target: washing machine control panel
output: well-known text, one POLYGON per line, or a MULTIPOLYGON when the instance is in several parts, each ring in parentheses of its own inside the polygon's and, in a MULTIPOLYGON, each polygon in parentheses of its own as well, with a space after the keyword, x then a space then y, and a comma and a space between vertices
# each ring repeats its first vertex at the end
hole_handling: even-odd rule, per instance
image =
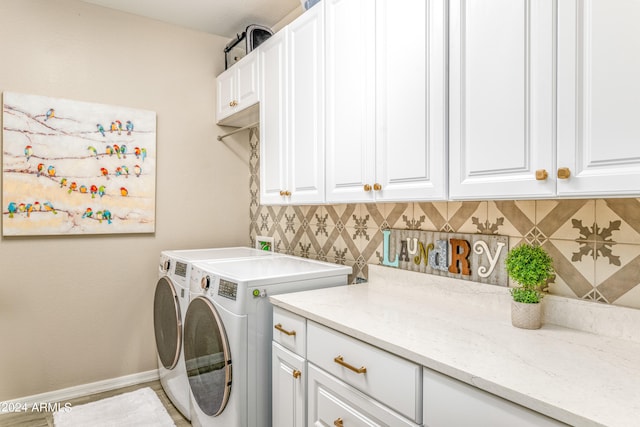
POLYGON ((181 277, 186 278, 187 268, 187 264, 182 262, 177 261, 175 267, 175 273, 176 275, 181 277))
POLYGON ((235 301, 237 297, 237 290, 238 284, 224 279, 220 279, 218 290, 218 295, 235 301))

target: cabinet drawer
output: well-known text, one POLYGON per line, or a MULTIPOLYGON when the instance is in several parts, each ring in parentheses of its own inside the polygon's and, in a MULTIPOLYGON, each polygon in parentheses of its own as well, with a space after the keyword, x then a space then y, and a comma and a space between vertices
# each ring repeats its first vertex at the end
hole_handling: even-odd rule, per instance
POLYGON ((348 336, 313 322, 309 321, 307 329, 307 359, 324 370, 396 411, 419 424, 422 422, 422 374, 420 366, 380 349, 348 336))
POLYGON ((306 358, 306 319, 298 315, 282 309, 278 307, 274 307, 273 318, 273 340, 294 353, 306 358))
POLYGON ((417 427, 417 425, 376 402, 347 384, 329 375, 325 372, 309 363, 308 370, 309 419, 307 426, 325 426, 380 427, 384 426, 403 427, 417 427))
POLYGON ((454 427, 470 425, 481 427, 508 427, 512 426, 525 427, 538 427, 567 426, 560 422, 474 387, 424 367, 424 417, 425 425, 432 427, 454 427))

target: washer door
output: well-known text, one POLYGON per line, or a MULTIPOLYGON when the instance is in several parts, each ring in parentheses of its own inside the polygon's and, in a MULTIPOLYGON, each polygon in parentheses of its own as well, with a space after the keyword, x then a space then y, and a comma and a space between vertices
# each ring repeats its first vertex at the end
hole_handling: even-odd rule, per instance
POLYGON ((154 303, 154 325, 157 353, 164 368, 171 370, 176 366, 180 353, 182 338, 182 321, 178 296, 175 287, 169 278, 165 276, 158 280, 155 292, 154 303))
POLYGON ((216 309, 211 301, 204 297, 196 297, 190 304, 185 317, 184 340, 185 361, 190 387, 197 404, 204 413, 210 416, 217 416, 223 411, 228 401, 231 389, 232 377, 231 357, 227 338, 222 321, 216 309))

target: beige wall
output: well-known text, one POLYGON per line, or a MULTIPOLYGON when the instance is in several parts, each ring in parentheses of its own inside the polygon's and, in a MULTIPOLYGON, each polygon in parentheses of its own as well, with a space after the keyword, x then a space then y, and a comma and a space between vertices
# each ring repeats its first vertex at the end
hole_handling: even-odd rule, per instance
POLYGON ((224 68, 223 48, 228 39, 191 31, 72 0, 1 0, 0 5, 0 90, 147 109, 157 112, 157 197, 155 234, 135 235, 2 238, 0 244, 0 401, 156 369, 156 360, 152 324, 152 304, 159 252, 163 249, 234 245, 247 245, 248 214, 249 154, 245 132, 219 143, 215 136, 226 130, 214 124, 215 78, 224 68))

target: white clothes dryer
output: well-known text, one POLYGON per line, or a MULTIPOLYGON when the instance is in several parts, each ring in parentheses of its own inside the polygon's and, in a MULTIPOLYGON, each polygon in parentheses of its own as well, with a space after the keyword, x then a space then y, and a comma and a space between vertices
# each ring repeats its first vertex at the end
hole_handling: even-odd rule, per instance
POLYGON ((248 260, 198 262, 193 264, 190 281, 192 298, 185 317, 184 334, 184 355, 190 389, 192 425, 208 427, 271 427, 271 350, 273 310, 267 296, 342 285, 346 285, 352 267, 288 256, 248 260))
POLYGON ((190 296, 189 287, 189 275, 191 264, 196 261, 231 259, 246 259, 284 255, 245 247, 232 247, 189 250, 169 250, 161 252, 157 282, 154 299, 154 328, 158 362, 159 377, 163 388, 173 404, 186 418, 190 420, 189 388, 184 360, 183 345, 183 322, 190 296))

